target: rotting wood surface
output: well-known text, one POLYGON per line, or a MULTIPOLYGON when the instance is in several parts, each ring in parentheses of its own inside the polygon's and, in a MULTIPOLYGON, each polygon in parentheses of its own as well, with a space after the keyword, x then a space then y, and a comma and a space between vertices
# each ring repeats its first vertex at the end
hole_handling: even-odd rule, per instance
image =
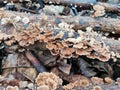
MULTIPOLYGON (((80 10, 91 10, 92 9, 94 5, 100 5, 104 7, 106 12, 116 13, 116 14, 120 15, 120 9, 119 5, 115 4, 103 3, 107 1, 101 0, 101 2, 97 2, 96 0, 43 0, 44 4, 48 4, 61 5, 70 7, 74 7, 77 8, 78 12, 80 10)), ((11 2, 11 1, 15 3, 19 2, 19 0, 7 0, 5 1, 11 2)), ((1 0, 2 3, 4 0, 1 0)), ((34 10, 33 13, 35 13, 34 10)), ((42 6, 43 8, 43 5, 42 6)))
MULTIPOLYGON (((108 61, 109 58, 110 60, 110 52, 113 51, 116 55, 116 53, 119 54, 120 52, 120 48, 119 44, 120 42, 116 40, 117 41, 110 39, 101 39, 102 37, 98 35, 98 36, 94 33, 86 32, 79 32, 79 29, 85 29, 85 27, 90 27, 94 28, 96 25, 101 27, 102 29, 106 31, 109 30, 109 32, 113 32, 113 29, 115 33, 120 33, 119 27, 120 29, 120 23, 119 19, 114 19, 100 18, 97 19, 89 17, 85 17, 79 16, 81 17, 75 16, 77 17, 67 16, 50 16, 43 14, 37 15, 29 14, 14 12, 4 11, 2 11, 0 12, 1 18, 9 18, 13 19, 14 17, 19 16, 23 18, 25 17, 29 18, 30 21, 29 24, 25 25, 24 24, 20 22, 14 23, 12 23, 14 27, 11 27, 11 28, 4 25, 2 26, 0 26, 0 29, 8 34, 10 34, 12 31, 13 33, 15 28, 17 32, 20 30, 24 30, 28 28, 30 28, 31 24, 35 24, 39 23, 40 28, 44 29, 42 30, 44 31, 37 32, 33 31, 38 37, 36 36, 36 38, 33 36, 28 33, 32 33, 32 31, 30 32, 28 31, 24 32, 24 36, 26 34, 28 34, 28 36, 27 39, 32 38, 36 40, 36 39, 40 38, 41 41, 42 39, 42 42, 46 43, 47 46, 46 47, 52 51, 50 52, 54 55, 56 55, 60 54, 61 56, 66 58, 75 57, 79 55, 85 55, 89 57, 87 58, 91 58, 95 59, 96 58, 102 61, 108 61), (82 28, 76 29, 78 30, 72 29, 75 28, 76 28, 76 25, 79 26, 81 25, 82 28), (90 43, 89 40, 87 40, 87 37, 91 37, 90 43), (40 32, 43 37, 41 39, 41 36, 39 37, 39 34, 40 32), (106 45, 110 47, 108 51, 107 49, 106 45), (69 25, 73 25, 73 28, 72 28, 71 29, 69 25), (61 23, 66 24, 66 26, 62 25, 59 24, 63 24, 61 23), (80 39, 82 40, 83 38, 83 42, 79 41, 80 39), (83 33, 83 37, 80 36, 82 35, 79 35, 83 33), (77 46, 81 45, 81 48, 77 46), (90 53, 94 51, 96 52, 94 53, 90 53), (104 43, 107 44, 104 46, 104 43), (72 30, 72 34, 71 36, 71 32, 72 30), (113 44, 114 41, 114 46, 113 44), (92 38, 91 36, 92 34, 92 38), (85 38, 86 40, 84 40, 85 38), (92 40, 93 38, 93 42, 92 40), (95 43, 94 41, 95 39, 95 43), (52 48, 51 46, 52 44, 52 48), (115 28, 112 28, 113 27, 115 28), (84 35, 85 34, 85 37, 84 35), (95 37, 94 35, 95 34, 95 37), (64 44, 66 45, 63 45, 64 44), (62 45, 64 46, 61 46, 62 45), (113 49, 110 49, 111 48, 113 49), (67 51, 69 52, 66 52, 67 51)), ((20 46, 24 41, 19 40, 16 38, 21 37, 21 34, 19 37, 19 34, 18 32, 16 36, 13 35, 16 41, 19 42, 20 46)), ((29 44, 33 44, 35 42, 33 41, 28 41, 29 44)), ((27 43, 27 40, 26 41, 27 43)))
POLYGON ((76 30, 81 30, 79 29, 84 30, 85 30, 85 28, 89 26, 93 28, 94 30, 98 30, 106 32, 108 32, 116 34, 120 34, 120 20, 118 19, 111 18, 107 19, 109 18, 99 17, 95 18, 84 16, 74 16, 76 17, 70 16, 54 16, 56 17, 52 16, 48 16, 46 17, 48 18, 44 19, 45 17, 40 15, 36 15, 32 14, 34 15, 20 13, 16 12, 14 12, 16 14, 13 14, 13 12, 6 11, 0 11, 1 18, 5 16, 7 17, 11 17, 16 15, 20 16, 24 16, 27 15, 26 17, 32 18, 33 20, 33 22, 39 22, 43 21, 49 24, 50 23, 56 25, 57 25, 61 22, 65 22, 66 23, 71 24, 73 25, 73 29, 76 30))
POLYGON ((83 9, 81 10, 86 9, 92 9, 94 5, 100 5, 106 8, 104 9, 108 12, 110 12, 118 14, 120 13, 120 7, 118 5, 114 5, 113 3, 113 5, 106 3, 102 3, 98 2, 95 0, 43 0, 45 4, 50 4, 50 2, 53 4, 55 4, 68 6, 72 5, 70 6, 74 6, 79 10, 83 9))

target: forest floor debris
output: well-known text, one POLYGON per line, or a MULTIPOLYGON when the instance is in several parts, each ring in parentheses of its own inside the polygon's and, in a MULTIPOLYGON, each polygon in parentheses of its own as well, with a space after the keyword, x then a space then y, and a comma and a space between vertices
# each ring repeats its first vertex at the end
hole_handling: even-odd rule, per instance
POLYGON ((1 0, 0 3, 0 90, 24 90, 28 89, 33 90, 120 90, 120 5, 119 7, 120 1, 118 0, 113 1, 109 0, 37 0, 1 0))

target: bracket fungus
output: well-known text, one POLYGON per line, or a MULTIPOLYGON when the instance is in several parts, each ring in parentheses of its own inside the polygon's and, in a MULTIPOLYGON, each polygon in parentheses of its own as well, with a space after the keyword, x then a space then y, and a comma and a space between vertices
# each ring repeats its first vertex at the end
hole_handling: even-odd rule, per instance
MULTIPOLYGON (((104 62, 108 61, 111 57, 111 52, 109 47, 107 46, 102 38, 102 35, 98 34, 97 32, 93 31, 91 27, 86 28, 86 31, 78 30, 76 31, 71 28, 71 25, 67 24, 66 28, 63 24, 63 26, 60 26, 60 25, 64 23, 62 23, 58 26, 56 26, 52 25, 54 23, 51 23, 51 27, 46 23, 43 25, 40 23, 33 23, 29 22, 27 26, 23 29, 24 28, 19 28, 20 32, 19 31, 13 32, 9 36, 6 32, 6 34, 0 33, 4 35, 0 36, 0 41, 4 40, 7 45, 12 45, 10 44, 15 43, 17 42, 20 46, 24 47, 33 44, 38 41, 38 42, 43 43, 46 45, 46 49, 50 50, 51 54, 54 55, 58 55, 62 57, 63 58, 76 58, 79 56, 83 56, 83 55, 89 58, 93 59, 97 59, 104 62)), ((14 23, 18 23, 22 26, 25 24, 22 22, 16 22, 14 23)), ((11 16, 10 20, 12 18, 11 16)), ((29 21, 31 21, 30 18, 29 21)))
MULTIPOLYGON (((108 48, 104 43, 102 40, 101 36, 95 32, 91 30, 87 30, 86 32, 80 31, 82 30, 75 31, 70 29, 69 31, 65 29, 49 29, 49 31, 47 27, 41 27, 36 24, 31 24, 24 30, 20 31, 20 33, 17 32, 9 35, 6 34, 1 36, 0 38, 1 38, 0 40, 4 39, 6 43, 6 44, 10 45, 15 42, 18 42, 20 46, 28 46, 35 43, 37 41, 44 43, 45 43, 47 49, 49 49, 52 54, 55 55, 59 55, 64 58, 68 58, 80 56, 84 55, 89 58, 95 59, 99 59, 99 60, 104 62, 109 60, 110 58, 110 52, 108 48), (8 40, 6 39, 10 37, 13 37, 8 40), (31 31, 31 27, 32 25, 32 29, 31 31)), ((2 32, 1 34, 3 34, 2 32)))

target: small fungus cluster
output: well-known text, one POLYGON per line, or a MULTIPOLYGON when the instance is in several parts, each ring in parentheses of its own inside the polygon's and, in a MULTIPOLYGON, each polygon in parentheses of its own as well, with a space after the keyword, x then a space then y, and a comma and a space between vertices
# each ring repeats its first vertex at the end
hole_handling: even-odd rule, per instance
POLYGON ((88 31, 84 32, 80 30, 76 31, 78 32, 72 31, 73 34, 69 36, 69 32, 70 33, 72 32, 65 31, 65 30, 61 32, 56 35, 54 35, 55 31, 54 31, 53 35, 47 37, 49 40, 49 37, 53 39, 54 38, 53 42, 49 41, 46 45, 46 47, 50 50, 53 55, 58 55, 59 53, 61 57, 65 58, 78 57, 80 55, 84 55, 88 57, 89 58, 96 59, 96 58, 102 61, 108 61, 110 57, 110 53, 107 46, 102 41, 100 35, 99 36, 96 32, 92 31, 88 31))
POLYGON ((78 80, 74 82, 68 84, 62 87, 66 90, 70 90, 76 87, 85 87, 89 86, 90 82, 88 80, 84 79, 82 80, 78 80))
POLYGON ((7 86, 6 90, 19 90, 18 86, 7 86))
POLYGON ((19 34, 20 33, 15 33, 17 34, 13 36, 15 36, 15 40, 20 43, 18 44, 21 46, 28 46, 32 44, 34 44, 34 42, 38 40, 37 37, 39 37, 39 31, 35 30, 28 30, 30 31, 25 30, 24 31, 19 34))
POLYGON ((98 5, 94 5, 93 8, 95 11, 94 15, 95 17, 102 16, 105 14, 105 10, 104 6, 98 5))
POLYGON ((22 22, 24 24, 28 24, 29 22, 29 18, 25 17, 23 18, 19 16, 14 16, 16 17, 9 18, 9 16, 5 17, 7 18, 3 18, 2 17, 1 22, 0 24, 3 25, 13 24, 18 22, 22 22))
POLYGON ((96 77, 92 77, 91 79, 92 83, 96 85, 100 84, 104 84, 104 82, 102 78, 96 77))
POLYGON ((51 72, 52 73, 44 72, 42 74, 41 72, 38 76, 37 75, 36 82, 38 86, 39 90, 56 90, 59 85, 62 85, 62 79, 61 79, 53 73, 51 72), (45 89, 42 89, 43 88, 45 89))
POLYGON ((101 90, 103 89, 99 86, 95 86, 95 88, 94 86, 92 90, 101 90))

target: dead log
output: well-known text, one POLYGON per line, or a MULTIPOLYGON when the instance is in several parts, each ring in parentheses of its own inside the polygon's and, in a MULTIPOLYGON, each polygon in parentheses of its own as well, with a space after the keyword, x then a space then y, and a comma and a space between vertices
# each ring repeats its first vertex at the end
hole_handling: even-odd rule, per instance
MULTIPOLYGON (((58 23, 64 22, 68 24, 73 25, 72 29, 73 28, 75 30, 85 30, 87 26, 88 27, 92 27, 94 30, 105 31, 103 32, 108 32, 116 34, 120 34, 120 21, 119 19, 109 18, 110 19, 106 18, 95 18, 84 16, 74 16, 76 17, 68 16, 45 16, 45 17, 41 15, 43 14, 37 15, 32 15, 15 12, 14 13, 16 14, 13 14, 13 12, 6 11, 2 11, 1 10, 0 15, 1 18, 5 16, 8 17, 12 17, 17 15, 20 16, 25 16, 31 18, 31 21, 34 22, 42 22, 43 25, 45 21, 45 23, 48 24, 53 24, 54 27, 54 25, 58 26, 60 24, 58 23), (46 17, 47 17, 46 20, 43 19, 46 17)), ((1 29, 3 28, 2 26, 1 29)))
MULTIPOLYGON (((21 13, 15 12, 15 13, 7 11, 1 11, 1 16, 2 18, 6 18, 8 17, 13 19, 17 16, 20 16, 21 18, 25 18, 29 19, 29 23, 25 24, 27 23, 21 21, 14 23, 12 22, 10 23, 14 25, 10 27, 9 27, 6 25, 0 26, 0 31, 1 29, 4 33, 4 34, 2 32, 1 40, 4 40, 6 44, 7 42, 11 43, 18 42, 19 45, 24 47, 35 43, 33 42, 38 41, 46 44, 46 48, 50 50, 53 56, 54 55, 59 55, 64 58, 78 57, 80 55, 85 55, 89 58, 93 58, 94 59, 96 58, 102 61, 108 61, 111 57, 111 51, 112 51, 119 54, 120 53, 119 49, 120 51, 119 41, 115 41, 110 39, 102 40, 102 37, 98 34, 93 31, 88 31, 84 32, 80 30, 75 31, 75 30, 72 29, 70 25, 79 25, 82 20, 86 19, 86 23, 88 23, 92 22, 92 25, 96 24, 96 23, 101 25, 103 27, 104 23, 105 24, 104 29, 105 27, 108 31, 111 25, 113 25, 113 27, 120 27, 119 25, 120 21, 117 19, 109 19, 109 20, 106 18, 95 19, 90 17, 83 17, 75 16, 77 17, 66 16, 68 17, 60 16, 48 16, 44 14, 37 15, 21 13), (4 35, 5 33, 10 35, 11 35, 12 38, 9 36, 4 35), (10 41, 7 39, 4 38, 9 37, 10 39, 10 41), (16 33, 14 33, 14 30, 15 28, 17 33, 16 33), (115 49, 110 49, 111 47, 115 49), (114 44, 113 46, 113 42, 115 42, 114 44), (106 47, 109 46, 110 48, 106 47), (20 33, 17 32, 22 32, 20 33)), ((113 30, 117 33, 120 33, 120 31, 117 29, 113 30)), ((85 28, 90 25, 89 24, 86 26, 83 27, 85 28)), ((82 25, 84 25, 83 22, 82 25)))
POLYGON ((109 46, 111 51, 118 53, 120 53, 120 41, 118 40, 108 39, 106 39, 104 40, 105 44, 109 46))
POLYGON ((116 13, 116 14, 120 15, 120 7, 116 5, 112 4, 114 5, 110 4, 104 3, 97 3, 100 5, 104 7, 105 7, 106 12, 116 13))
MULTIPOLYGON (((100 5, 104 7, 106 12, 110 12, 115 13, 119 15, 120 15, 120 7, 119 6, 115 4, 101 3, 102 2, 106 2, 106 0, 101 0, 101 2, 97 2, 96 0, 43 0, 44 4, 51 4, 58 5, 71 6, 69 7, 74 6, 78 9, 76 10, 87 10, 85 9, 89 10, 87 9, 92 9, 94 5, 100 5)), ((8 2, 12 2, 11 1, 15 3, 20 1, 18 0, 7 0, 8 2)), ((42 3, 39 4, 43 7, 42 3)), ((41 0, 38 0, 38 2, 41 2, 41 0)), ((31 10, 34 14, 35 12, 31 10)), ((1 0, 2 3, 4 0, 1 0)))
POLYGON ((110 12, 118 14, 119 12, 120 14, 120 7, 116 5, 113 5, 105 3, 96 2, 96 0, 43 0, 45 4, 49 4, 51 2, 53 4, 61 5, 68 6, 73 6, 77 7, 78 11, 79 10, 83 9, 81 10, 86 9, 92 9, 93 7, 93 5, 100 5, 104 7, 105 7, 106 12, 110 12))
POLYGON ((111 18, 110 19, 106 18, 98 18, 84 17, 76 17, 69 19, 72 21, 72 20, 76 20, 72 22, 75 23, 74 25, 76 25, 72 28, 75 30, 79 30, 80 29, 85 30, 87 26, 88 27, 89 26, 93 28, 94 30, 107 32, 116 34, 120 34, 120 23, 119 19, 115 19, 111 18))
POLYGON ((57 3, 57 5, 70 6, 77 6, 78 8, 78 10, 83 9, 91 9, 92 5, 89 3, 96 3, 96 0, 43 0, 45 4, 50 4, 51 3, 56 5, 57 3))

